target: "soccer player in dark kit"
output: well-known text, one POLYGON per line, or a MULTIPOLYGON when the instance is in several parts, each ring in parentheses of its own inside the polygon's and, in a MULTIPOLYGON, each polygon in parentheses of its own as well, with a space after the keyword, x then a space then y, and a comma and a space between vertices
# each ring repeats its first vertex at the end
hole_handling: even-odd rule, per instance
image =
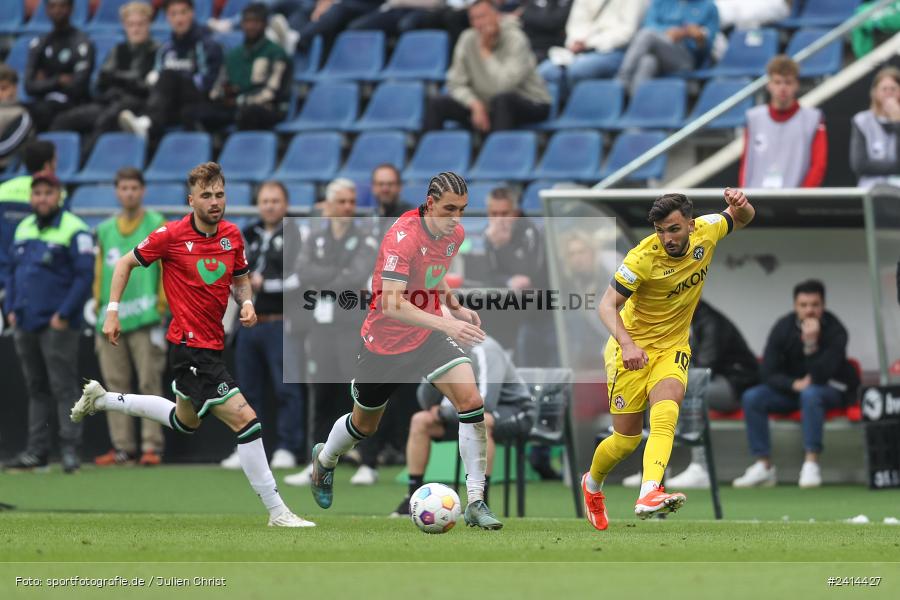
POLYGON ((118 260, 113 276, 103 332, 110 343, 117 344, 120 333, 120 316, 137 309, 122 297, 132 271, 137 266, 147 267, 158 259, 163 266, 163 283, 173 318, 166 337, 171 345, 169 359, 174 378, 172 385, 176 398, 175 403, 161 397, 106 391, 98 381, 89 380, 70 414, 75 423, 100 410, 115 411, 156 421, 184 434, 193 434, 208 414, 213 414, 235 432, 242 469, 269 513, 268 526, 289 527, 313 527, 314 523, 304 520, 290 511, 281 498, 268 464, 261 437, 261 424, 226 368, 222 354, 224 346, 224 329, 222 323, 230 292, 241 307, 240 320, 243 327, 253 327, 257 322, 241 233, 237 227, 224 219, 226 201, 224 176, 219 164, 208 162, 195 167, 188 175, 190 214, 178 221, 169 222, 152 233, 132 251, 118 260))

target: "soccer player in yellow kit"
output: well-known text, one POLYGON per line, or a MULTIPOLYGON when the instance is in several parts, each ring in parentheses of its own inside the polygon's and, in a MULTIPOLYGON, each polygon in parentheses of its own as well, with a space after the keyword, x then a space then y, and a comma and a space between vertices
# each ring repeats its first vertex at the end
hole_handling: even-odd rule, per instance
POLYGON ((723 192, 728 206, 723 212, 694 218, 692 201, 683 194, 666 194, 657 198, 650 210, 648 218, 657 231, 644 239, 627 254, 600 302, 600 318, 611 333, 604 355, 608 381, 608 389, 614 432, 596 448, 590 470, 582 476, 582 487, 588 521, 598 530, 607 529, 608 521, 602 484, 609 472, 636 449, 641 440, 644 411, 649 407, 650 432, 643 455, 643 481, 634 512, 643 520, 657 513, 674 512, 687 500, 683 493, 667 493, 660 484, 671 453, 680 404, 684 397, 691 354, 688 341, 691 320, 709 270, 717 243, 733 230, 743 228, 753 219, 755 211, 742 191, 728 188, 723 192))

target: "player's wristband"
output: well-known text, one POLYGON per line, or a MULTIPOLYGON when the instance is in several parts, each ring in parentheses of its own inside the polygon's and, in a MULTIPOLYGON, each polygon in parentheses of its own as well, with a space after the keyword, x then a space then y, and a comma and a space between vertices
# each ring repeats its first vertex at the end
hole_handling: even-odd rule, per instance
POLYGON ((253 304, 252 300, 248 299, 242 303, 242 306, 249 304, 252 306, 253 304))
POLYGON ((119 303, 117 302, 109 302, 106 309, 107 312, 118 312, 119 310, 119 303))

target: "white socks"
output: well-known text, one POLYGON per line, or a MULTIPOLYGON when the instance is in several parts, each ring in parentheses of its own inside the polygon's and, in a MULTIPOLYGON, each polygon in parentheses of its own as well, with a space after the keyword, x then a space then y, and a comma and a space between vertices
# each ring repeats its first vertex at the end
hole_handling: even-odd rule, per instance
POLYGON ((467 504, 484 499, 485 475, 487 460, 486 455, 487 447, 486 424, 482 421, 474 423, 459 422, 459 452, 466 471, 467 504))
POLYGON ((585 484, 588 492, 592 493, 596 493, 602 491, 602 483, 598 484, 591 476, 588 472, 585 480, 585 484))
POLYGON ((242 468, 251 486, 263 502, 271 517, 276 517, 288 509, 279 494, 274 477, 268 465, 262 439, 258 437, 252 441, 238 444, 237 450, 242 468))
POLYGON ((642 498, 649 493, 659 488, 659 482, 653 481, 646 481, 642 483, 639 494, 639 498, 642 498))
POLYGON ((127 394, 122 394, 107 392, 102 398, 98 398, 95 402, 96 408, 108 411, 120 412, 132 416, 150 419, 171 428, 170 415, 176 404, 165 398, 151 395, 127 394))
POLYGON ((358 431, 352 423, 351 414, 349 413, 336 420, 330 433, 323 449, 319 454, 318 459, 322 466, 328 469, 334 468, 338 461, 339 457, 348 452, 367 436, 358 431))

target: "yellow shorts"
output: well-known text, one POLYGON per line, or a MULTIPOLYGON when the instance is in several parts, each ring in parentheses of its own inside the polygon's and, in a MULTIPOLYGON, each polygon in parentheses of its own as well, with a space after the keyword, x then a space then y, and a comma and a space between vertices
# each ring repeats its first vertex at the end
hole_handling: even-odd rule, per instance
POLYGON ((646 408, 650 391, 662 380, 669 378, 679 380, 686 389, 691 353, 689 345, 659 351, 646 351, 649 358, 648 364, 642 369, 635 371, 625 369, 622 359, 621 348, 615 338, 610 337, 604 353, 605 366, 608 380, 608 393, 611 413, 615 414, 643 412, 646 408))

